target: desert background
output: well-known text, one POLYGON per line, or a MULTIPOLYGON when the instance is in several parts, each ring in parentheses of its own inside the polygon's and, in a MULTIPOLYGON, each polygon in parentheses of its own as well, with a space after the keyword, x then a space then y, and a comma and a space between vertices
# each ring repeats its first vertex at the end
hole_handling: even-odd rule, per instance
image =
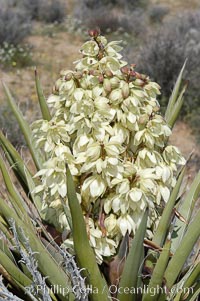
MULTIPOLYGON (((146 74, 160 84, 162 94, 159 100, 163 112, 179 72, 186 58, 187 64, 184 77, 189 83, 182 112, 173 132, 171 142, 180 148, 185 157, 194 152, 189 164, 189 176, 193 176, 200 166, 200 91, 199 87, 200 69, 200 1, 196 0, 134 0, 130 1, 114 0, 97 0, 69 1, 58 0, 54 1, 44 0, 0 0, 0 79, 7 84, 29 123, 40 117, 37 101, 34 78, 34 70, 37 68, 45 96, 48 97, 51 93, 54 83, 59 76, 60 69, 73 69, 73 62, 80 57, 79 50, 83 42, 88 39, 88 30, 99 27, 108 40, 122 40, 124 58, 130 64, 136 64, 136 70, 146 74)), ((23 138, 7 104, 1 83, 0 85, 0 126, 17 148, 27 156, 26 147, 23 138)))

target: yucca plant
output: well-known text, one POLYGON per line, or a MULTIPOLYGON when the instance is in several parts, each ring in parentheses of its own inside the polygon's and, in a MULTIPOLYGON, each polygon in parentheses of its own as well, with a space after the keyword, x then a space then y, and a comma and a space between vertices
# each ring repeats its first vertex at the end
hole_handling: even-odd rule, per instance
POLYGON ((6 85, 4 87, 8 102, 23 133, 37 173, 33 174, 14 147, 1 132, 0 137, 2 152, 0 159, 0 165, 7 192, 0 199, 0 268, 2 276, 0 280, 0 296, 2 300, 91 300, 96 301, 117 300, 121 301, 148 300, 196 300, 200 291, 200 264, 197 252, 191 256, 200 234, 199 222, 200 211, 193 215, 194 207, 200 191, 200 174, 199 172, 188 190, 184 191, 182 184, 187 164, 177 148, 168 144, 168 138, 182 106, 186 84, 181 88, 184 65, 179 75, 166 111, 165 118, 161 116, 156 96, 159 92, 159 86, 144 75, 137 73, 133 64, 128 68, 119 52, 121 48, 118 42, 108 42, 96 29, 89 32, 91 39, 82 46, 81 51, 83 58, 76 62, 75 71, 63 70, 50 96, 46 102, 36 71, 36 86, 42 117, 31 126, 24 119, 6 85), (17 180, 13 182, 10 170, 11 168, 17 180))

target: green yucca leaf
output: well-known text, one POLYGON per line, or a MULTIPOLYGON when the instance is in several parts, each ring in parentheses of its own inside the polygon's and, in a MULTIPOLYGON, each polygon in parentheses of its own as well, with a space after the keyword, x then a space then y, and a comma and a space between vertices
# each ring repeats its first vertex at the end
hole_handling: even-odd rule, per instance
POLYGON ((139 288, 143 287, 143 280, 142 275, 143 269, 145 258, 145 250, 143 245, 143 248, 141 250, 140 259, 140 263, 138 273, 138 274, 137 288, 139 288))
POLYGON ((29 191, 27 185, 22 177, 21 176, 19 171, 18 173, 18 169, 17 166, 10 155, 7 151, 5 147, 3 145, 2 147, 3 151, 7 161, 12 169, 18 181, 26 194, 27 196, 29 193, 29 191))
POLYGON ((200 274, 199 272, 200 272, 197 266, 197 264, 193 264, 195 265, 191 265, 187 272, 185 273, 183 277, 181 277, 178 283, 175 283, 172 289, 172 291, 170 295, 170 299, 175 298, 176 301, 180 300, 184 300, 186 299, 189 292, 195 287, 197 278, 200 274), (175 297, 175 294, 177 292, 178 292, 176 295, 175 297))
POLYGON ((18 282, 23 286, 25 287, 31 285, 32 281, 31 279, 26 276, 4 252, 0 249, 0 263, 12 278, 16 283, 16 281, 18 282))
POLYGON ((72 218, 73 234, 74 247, 76 254, 78 262, 81 268, 85 269, 85 276, 87 276, 86 280, 93 288, 97 288, 99 293, 95 294, 91 294, 91 300, 95 301, 110 300, 108 288, 105 280, 100 273, 96 260, 94 253, 89 243, 84 219, 81 207, 77 198, 74 182, 71 174, 69 168, 67 168, 67 192, 69 204, 70 209, 72 218))
POLYGON ((142 218, 141 222, 133 240, 132 243, 128 256, 126 260, 124 268, 119 285, 119 288, 122 289, 122 293, 118 293, 117 298, 121 301, 133 301, 137 300, 137 295, 130 292, 128 293, 123 292, 123 288, 137 288, 138 278, 140 276, 138 272, 139 272, 141 265, 141 255, 143 252, 143 244, 144 238, 146 231, 148 212, 148 210, 146 210, 142 218))
POLYGON ((182 291, 178 292, 173 301, 179 301, 181 297, 182 292, 180 292, 182 291))
POLYGON ((123 260, 125 256, 126 257, 127 256, 129 241, 128 232, 123 238, 120 244, 118 252, 116 256, 118 257, 119 261, 123 260))
POLYGON ((188 86, 188 82, 186 82, 183 87, 178 98, 175 103, 173 109, 172 108, 171 113, 166 120, 168 124, 172 129, 178 117, 183 104, 184 98, 185 97, 183 97, 188 86))
POLYGON ((27 216, 27 213, 25 209, 26 207, 24 201, 18 192, 11 180, 11 178, 8 172, 5 164, 1 155, 0 153, 0 167, 4 180, 7 190, 9 194, 13 201, 12 204, 16 211, 19 217, 21 215, 27 216))
POLYGON ((172 234, 172 244, 171 249, 173 253, 175 252, 181 242, 185 232, 188 226, 194 206, 195 203, 200 193, 200 171, 196 176, 192 183, 190 188, 185 197, 183 202, 178 209, 178 211, 184 218, 187 222, 188 223, 183 223, 182 221, 177 218, 176 219, 174 226, 174 231, 172 234))
POLYGON ((33 202, 38 211, 38 217, 39 215, 42 219, 43 218, 43 214, 41 213, 42 205, 42 201, 40 196, 36 194, 36 196, 33 192, 33 191, 36 186, 35 182, 28 169, 25 166, 24 171, 29 191, 29 198, 32 199, 33 202))
POLYGON ((193 268, 189 275, 184 283, 183 288, 188 288, 193 287, 196 281, 199 280, 200 276, 200 262, 198 262, 193 268))
POLYGON ((28 168, 25 164, 18 152, 16 150, 3 134, 4 133, 0 132, 0 140, 4 150, 5 155, 17 178, 22 186, 27 195, 28 195, 29 199, 33 201, 38 211, 40 211, 42 206, 40 197, 36 195, 36 197, 32 192, 36 185, 36 179, 33 180, 33 176, 28 168))
POLYGON ((44 120, 48 120, 48 122, 51 118, 51 116, 47 105, 46 100, 43 93, 39 78, 36 68, 35 71, 35 80, 37 93, 39 102, 42 115, 42 116, 44 120))
POLYGON ((55 246, 53 246, 48 242, 50 241, 48 241, 42 237, 42 239, 41 237, 42 242, 48 251, 55 260, 58 263, 56 264, 61 264, 62 260, 63 262, 63 258, 62 256, 58 251, 58 250, 53 247, 55 246))
POLYGON ((1 237, 0 240, 0 250, 6 254, 8 258, 9 257, 11 261, 12 259, 12 262, 16 264, 16 263, 15 259, 13 255, 8 247, 8 246, 5 240, 1 237))
POLYGON ((170 253, 171 240, 167 240, 159 257, 152 274, 151 277, 148 287, 148 292, 144 294, 142 301, 154 301, 158 300, 159 294, 160 293, 153 295, 151 293, 154 288, 155 289, 162 287, 162 283, 164 279, 164 273, 169 259, 170 253))
POLYGON ((18 221, 24 225, 30 232, 34 229, 32 225, 31 220, 28 215, 29 214, 17 214, 17 213, 13 204, 15 203, 12 197, 11 199, 11 203, 13 206, 13 208, 7 205, 7 202, 1 198, 0 199, 0 213, 1 217, 5 220, 8 226, 9 227, 10 227, 10 223, 9 219, 15 219, 20 220, 18 221), (22 220, 22 216, 23 218, 23 223, 22 220))
POLYGON ((179 92, 183 76, 183 72, 184 72, 187 61, 188 60, 186 60, 180 72, 174 87, 170 98, 168 104, 165 114, 165 118, 167 122, 168 123, 172 115, 173 115, 174 107, 176 103, 179 96, 179 92))
POLYGON ((169 107, 173 107, 173 106, 175 103, 178 96, 182 80, 183 76, 183 75, 187 61, 187 59, 186 59, 183 65, 183 67, 182 67, 177 79, 175 85, 173 89, 172 94, 169 100, 169 107))
POLYGON ((200 282, 199 282, 194 289, 193 293, 189 295, 187 299, 183 300, 186 301, 196 301, 200 294, 200 282))
POLYGON ((178 292, 176 296, 174 297, 174 301, 188 300, 187 296, 188 297, 192 295, 193 295, 193 291, 194 291, 196 286, 198 285, 198 281, 200 276, 200 264, 198 261, 198 263, 190 268, 184 276, 179 282, 179 283, 175 285, 178 292))
POLYGON ((31 140, 32 134, 30 128, 28 124, 23 117, 23 116, 21 112, 18 108, 7 86, 3 83, 4 90, 7 97, 8 103, 14 114, 16 118, 21 130, 23 134, 30 151, 32 157, 37 169, 41 169, 42 167, 42 160, 40 155, 38 151, 34 146, 31 140))
MULTIPOLYGON (((42 244, 40 240, 36 235, 32 227, 28 226, 26 222, 22 219, 18 218, 14 211, 0 198, 0 206, 1 214, 12 227, 11 220, 12 219, 15 221, 16 229, 22 228, 25 234, 29 239, 30 246, 33 251, 38 253, 35 256, 38 262, 38 267, 40 271, 44 276, 48 275, 47 282, 53 285, 58 285, 62 288, 69 287, 70 289, 70 283, 69 278, 53 258, 42 244)), ((72 301, 75 299, 74 295, 70 292, 67 296, 63 296, 63 294, 59 293, 59 298, 64 301, 68 300, 72 301)), ((19 230, 18 232, 19 240, 23 246, 23 238, 19 230)))
MULTIPOLYGON (((4 279, 8 280, 9 284, 9 288, 11 288, 15 290, 15 292, 19 290, 20 285, 19 282, 15 281, 7 272, 6 270, 0 262, 0 276, 1 276, 4 276, 3 277, 4 279)), ((1 290, 0 291, 0 296, 2 296, 2 293, 3 289, 1 290)), ((1 278, 0 280, 1 280, 2 283, 2 277, 1 278)), ((5 295, 3 296, 4 297, 5 297, 5 295)), ((2 299, 4 300, 6 299, 2 299)))
MULTIPOLYGON (((2 148, 4 154, 7 160, 11 167, 14 163, 11 156, 7 151, 6 147, 5 146, 2 142, 1 140, 1 136, 2 134, 3 136, 2 131, 0 131, 0 144, 2 148)), ((20 179, 19 180, 20 182, 20 179)))
POLYGON ((0 130, 0 142, 3 148, 4 152, 5 155, 9 164, 12 168, 15 174, 15 175, 19 181, 26 193, 28 194, 28 188, 27 181, 25 173, 24 168, 28 169, 21 157, 14 147, 9 141, 3 134, 0 130))
POLYGON ((182 240, 176 251, 172 257, 168 265, 164 275, 168 289, 172 289, 171 288, 175 282, 188 257, 192 250, 200 235, 200 229, 199 225, 200 215, 200 209, 193 220, 189 225, 187 229, 187 231, 182 239, 182 240))
POLYGON ((7 240, 11 243, 12 243, 12 236, 10 232, 8 230, 8 226, 9 225, 5 224, 5 222, 1 215, 0 216, 0 232, 2 232, 5 236, 7 240))
POLYGON ((186 167, 183 167, 178 177, 177 182, 171 193, 169 200, 166 205, 164 209, 157 228, 155 234, 153 238, 153 242, 159 246, 161 246, 162 247, 168 232, 173 209, 175 205, 178 194, 182 183, 185 172, 186 167))

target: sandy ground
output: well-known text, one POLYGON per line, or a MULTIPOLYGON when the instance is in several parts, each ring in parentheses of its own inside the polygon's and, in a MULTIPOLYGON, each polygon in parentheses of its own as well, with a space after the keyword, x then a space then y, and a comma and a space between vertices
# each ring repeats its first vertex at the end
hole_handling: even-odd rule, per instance
MULTIPOLYGON (((28 37, 28 41, 33 47, 33 66, 21 69, 13 69, 9 71, 0 70, 0 79, 6 83, 10 88, 18 99, 23 102, 28 100, 29 101, 36 101, 37 99, 35 91, 34 74, 34 70, 36 66, 39 73, 41 82, 44 90, 45 95, 49 95, 55 81, 58 78, 60 69, 69 69, 73 67, 73 61, 79 57, 79 48, 82 42, 81 42, 80 38, 64 32, 58 32, 53 37, 36 35, 28 37)), ((0 96, 1 100, 6 98, 5 97, 2 90, 2 86, 0 86, 0 96)))
POLYGON ((161 4, 165 5, 169 7, 172 14, 175 13, 185 10, 198 9, 200 8, 200 4, 199 0, 189 0, 191 1, 185 0, 149 0, 154 4, 161 4))
POLYGON ((173 130, 172 135, 170 138, 170 143, 178 147, 186 159, 192 152, 192 156, 189 163, 189 168, 188 173, 192 173, 190 174, 192 175, 197 172, 200 168, 200 145, 196 143, 195 137, 194 136, 189 126, 183 122, 179 121, 175 126, 173 130))

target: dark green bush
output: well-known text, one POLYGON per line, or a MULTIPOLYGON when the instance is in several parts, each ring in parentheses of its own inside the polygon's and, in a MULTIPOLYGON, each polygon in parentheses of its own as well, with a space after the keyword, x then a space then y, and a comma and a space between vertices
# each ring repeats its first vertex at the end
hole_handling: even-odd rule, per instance
POLYGON ((200 63, 200 10, 199 12, 187 13, 164 23, 162 27, 154 34, 149 37, 144 43, 144 45, 140 53, 138 61, 138 67, 140 71, 147 74, 161 85, 162 89, 163 102, 162 105, 166 105, 165 99, 169 97, 177 76, 185 59, 188 59, 186 67, 185 77, 189 82, 189 87, 186 95, 186 99, 182 113, 184 115, 190 112, 200 105, 200 92, 199 85, 200 63))
MULTIPOLYGON (((200 108, 200 91, 199 87, 200 65, 200 11, 191 11, 178 16, 169 18, 159 24, 159 27, 154 26, 154 30, 153 34, 151 27, 147 37, 140 41, 143 46, 140 48, 133 46, 126 50, 131 61, 137 64, 137 69, 141 72, 149 75, 154 80, 160 84, 162 92, 160 102, 162 108, 165 108, 179 72, 186 58, 187 60, 186 68, 184 78, 189 81, 189 85, 185 95, 185 99, 181 114, 181 118, 188 121, 197 137, 198 140, 200 136, 199 130, 200 118, 199 106, 200 108)), ((141 34, 140 38, 144 38, 141 34)))
POLYGON ((4 6, 3 8, 0 8, 0 46, 2 46, 5 42, 9 44, 16 45, 20 44, 24 39, 26 37, 30 34, 31 28, 30 21, 29 23, 29 18, 24 13, 13 9, 9 9, 4 6))
POLYGON ((51 0, 51 2, 47 5, 46 1, 40 2, 42 3, 40 12, 39 13, 39 18, 41 21, 45 21, 47 23, 52 23, 56 22, 61 24, 66 16, 66 9, 64 5, 60 2, 57 0, 51 0))
POLYGON ((21 67, 29 65, 31 62, 31 55, 30 46, 24 43, 24 39, 29 35, 31 31, 31 27, 30 20, 23 11, 18 10, 15 6, 14 1, 9 1, 7 2, 3 2, 0 11, 0 65, 4 67, 16 66, 21 67))
POLYGON ((114 1, 104 0, 105 1, 93 0, 89 0, 85 1, 77 1, 74 10, 74 14, 77 19, 81 20, 84 27, 88 28, 93 28, 100 27, 101 33, 105 34, 108 30, 115 33, 119 28, 126 32, 136 35, 142 32, 144 26, 143 9, 139 5, 140 1, 122 1, 118 0, 114 1), (132 8, 129 6, 135 3, 132 8))
POLYGON ((21 0, 21 3, 22 7, 30 17, 32 20, 36 20, 43 21, 47 23, 55 23, 53 22, 61 23, 64 19, 66 15, 66 7, 58 0, 50 0, 52 1, 44 0, 21 0))
POLYGON ((169 11, 169 7, 165 5, 154 4, 156 5, 151 5, 149 9, 149 13, 150 21, 155 22, 162 22, 163 18, 167 15, 169 11))
POLYGON ((133 8, 144 5, 145 4, 145 0, 85 0, 81 2, 83 2, 85 6, 91 9, 96 9, 97 7, 108 6, 113 6, 124 7, 133 8))

